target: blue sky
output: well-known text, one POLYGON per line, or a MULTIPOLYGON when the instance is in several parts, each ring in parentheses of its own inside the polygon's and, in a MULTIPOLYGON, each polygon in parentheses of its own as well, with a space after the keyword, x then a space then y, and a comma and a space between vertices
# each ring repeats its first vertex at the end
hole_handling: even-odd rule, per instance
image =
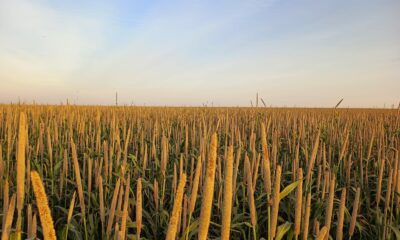
POLYGON ((400 0, 364 1, 341 0, 331 1, 296 0, 266 1, 257 0, 241 1, 84 1, 16 1, 0 0, 0 102, 21 101, 59 104, 67 99, 78 104, 113 104, 116 90, 121 104, 154 105, 199 105, 213 102, 215 106, 249 106, 257 91, 269 106, 332 106, 341 98, 345 98, 342 106, 361 107, 379 107, 397 105, 400 99, 400 0))

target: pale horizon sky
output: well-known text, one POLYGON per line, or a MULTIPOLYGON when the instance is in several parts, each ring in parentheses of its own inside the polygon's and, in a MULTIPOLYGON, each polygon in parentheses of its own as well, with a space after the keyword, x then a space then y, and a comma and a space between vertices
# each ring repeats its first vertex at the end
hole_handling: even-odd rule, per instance
POLYGON ((117 91, 120 104, 150 105, 199 106, 206 103, 216 106, 249 106, 258 91, 268 106, 328 107, 333 106, 343 97, 343 107, 397 107, 400 100, 400 0, 366 0, 362 1, 348 0, 327 1, 297 0, 202 1, 198 0, 174 1, 88 1, 0 0, 0 103, 23 101, 50 104, 58 104, 69 99, 70 103, 113 105, 117 91))

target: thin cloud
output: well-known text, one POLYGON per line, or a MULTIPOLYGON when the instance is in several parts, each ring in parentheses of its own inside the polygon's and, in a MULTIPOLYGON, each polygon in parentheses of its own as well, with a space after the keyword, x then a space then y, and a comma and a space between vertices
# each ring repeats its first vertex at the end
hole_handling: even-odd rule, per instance
POLYGON ((212 101, 217 105, 246 105, 256 92, 268 99, 269 104, 293 106, 330 106, 338 96, 345 96, 347 105, 356 106, 369 106, 398 101, 395 89, 400 89, 398 66, 392 59, 398 59, 400 36, 398 30, 397 15, 400 5, 397 1, 387 1, 385 5, 366 0, 361 7, 356 1, 317 2, 305 0, 301 1, 170 1, 101 2, 95 5, 70 2, 64 5, 43 1, 0 1, 0 101, 7 102, 22 96, 28 100, 57 103, 67 98, 74 99, 77 103, 112 104, 115 91, 119 92, 120 102, 129 104, 133 102, 161 105, 200 105, 204 102, 212 101), (374 92, 374 98, 369 97, 374 92))

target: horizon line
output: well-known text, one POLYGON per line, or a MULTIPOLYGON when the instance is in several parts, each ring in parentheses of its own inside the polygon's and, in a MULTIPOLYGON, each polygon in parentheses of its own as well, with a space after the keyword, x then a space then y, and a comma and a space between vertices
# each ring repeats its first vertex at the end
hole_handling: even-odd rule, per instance
POLYGON ((103 107, 126 108, 207 108, 222 109, 226 108, 253 109, 316 109, 349 110, 400 110, 400 105, 396 108, 394 104, 390 107, 375 107, 377 106, 359 107, 345 106, 334 108, 336 107, 318 106, 276 106, 272 105, 268 106, 260 106, 222 105, 161 105, 153 104, 149 105, 143 104, 117 104, 119 105, 111 104, 86 104, 66 103, 62 102, 58 104, 48 103, 42 103, 33 101, 33 103, 19 102, 13 102, 5 103, 0 101, 0 106, 13 106, 17 105, 28 106, 35 106, 39 107, 44 106, 48 106, 61 107, 65 106, 82 107, 103 107))

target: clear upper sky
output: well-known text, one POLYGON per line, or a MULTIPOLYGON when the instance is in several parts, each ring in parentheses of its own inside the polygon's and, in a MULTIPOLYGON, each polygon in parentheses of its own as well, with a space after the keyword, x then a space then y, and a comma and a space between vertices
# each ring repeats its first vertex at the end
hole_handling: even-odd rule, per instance
POLYGON ((293 0, 269 1, 253 0, 205 1, 199 0, 173 1, 71 1, 0 0, 0 102, 32 101, 57 104, 68 99, 75 104, 113 104, 116 90, 121 104, 154 105, 199 105, 212 102, 216 106, 249 106, 257 91, 269 106, 333 106, 340 98, 344 98, 343 106, 358 107, 389 107, 400 102, 400 0, 394 0, 293 0))

